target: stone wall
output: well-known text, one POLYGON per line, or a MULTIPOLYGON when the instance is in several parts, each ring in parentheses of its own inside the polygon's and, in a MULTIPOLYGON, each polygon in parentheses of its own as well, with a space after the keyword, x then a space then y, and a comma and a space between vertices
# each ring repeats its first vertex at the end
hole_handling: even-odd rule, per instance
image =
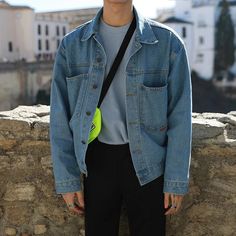
MULTIPOLYGON (((0 236, 16 235, 72 236, 84 235, 83 225, 84 217, 71 214, 68 210, 61 196, 55 193, 49 142, 49 106, 41 105, 21 106, 9 111, 0 112, 0 236)), ((217 113, 193 113, 193 142, 189 192, 184 198, 181 211, 177 215, 167 216, 167 236, 199 236, 203 235, 216 236, 231 236, 236 235, 236 121, 236 110, 227 114, 217 113)), ((120 228, 121 236, 128 236, 128 226, 125 208, 123 206, 120 228)))
POLYGON ((46 61, 44 62, 34 62, 30 63, 26 62, 4 63, 0 63, 0 111, 9 110, 15 108, 20 104, 31 105, 36 104, 37 93, 40 89, 47 90, 50 86, 50 82, 52 74, 53 61, 46 61))

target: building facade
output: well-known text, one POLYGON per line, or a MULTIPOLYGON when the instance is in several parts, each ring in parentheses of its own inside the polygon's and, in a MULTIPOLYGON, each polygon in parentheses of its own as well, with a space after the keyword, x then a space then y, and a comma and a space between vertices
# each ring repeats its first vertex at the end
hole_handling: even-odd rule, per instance
POLYGON ((96 14, 99 8, 92 8, 88 9, 81 9, 60 11, 35 13, 34 33, 36 41, 35 42, 35 50, 36 60, 49 60, 54 58, 58 47, 64 35, 70 31, 71 31, 81 24, 93 18, 96 14))
POLYGON ((29 62, 47 60, 53 60, 55 56, 58 47, 64 35, 81 24, 93 18, 97 12, 99 8, 83 9, 64 11, 47 12, 39 13, 35 13, 34 9, 27 6, 18 6, 12 5, 5 1, 0 1, 0 31, 5 33, 0 33, 0 62, 14 62, 23 60, 29 62))
MULTIPOLYGON (((159 14, 157 20, 165 23, 171 27, 175 30, 181 35, 185 42, 187 47, 191 65, 192 70, 196 71, 201 78, 208 79, 212 79, 214 75, 215 37, 215 24, 218 19, 219 15, 221 9, 220 0, 177 0, 176 5, 172 11, 173 15, 172 16, 163 14, 159 14), (185 21, 193 23, 188 25, 188 29, 185 21)), ((228 0, 229 3, 231 16, 234 23, 236 33, 236 0, 228 0)), ((231 72, 236 75, 236 63, 230 68, 231 72)), ((236 44, 236 38, 235 40, 235 46, 236 44)))
POLYGON ((67 22, 69 25, 69 31, 71 31, 81 24, 82 24, 88 21, 93 18, 96 14, 98 12, 99 8, 87 8, 89 9, 84 9, 66 10, 60 11, 46 12, 36 13, 37 17, 49 18, 50 19, 53 21, 62 21, 60 20, 67 22))
POLYGON ((0 62, 14 61, 18 60, 22 60, 33 61, 34 59, 34 40, 32 40, 34 37, 33 29, 34 31, 34 10, 27 6, 13 6, 4 1, 0 1, 0 33, 1 31, 0 38, 0 62))
POLYGON ((55 54, 60 43, 64 35, 69 32, 69 26, 68 22, 64 19, 55 19, 49 16, 45 16, 38 14, 35 15, 34 30, 34 37, 35 41, 34 45, 35 59, 38 60, 52 60, 55 56, 55 54))
POLYGON ((193 6, 192 14, 192 18, 194 23, 193 26, 194 37, 193 58, 193 68, 199 75, 199 76, 207 79, 211 79, 214 74, 214 58, 215 52, 214 54, 215 46, 215 14, 216 6, 213 4, 206 5, 201 5, 193 6))
POLYGON ((188 54, 188 56, 190 64, 191 66, 193 63, 193 54, 192 56, 194 44, 193 26, 193 22, 181 19, 182 18, 174 17, 169 17, 161 22, 169 26, 173 29, 180 35, 184 42, 186 46, 188 54))

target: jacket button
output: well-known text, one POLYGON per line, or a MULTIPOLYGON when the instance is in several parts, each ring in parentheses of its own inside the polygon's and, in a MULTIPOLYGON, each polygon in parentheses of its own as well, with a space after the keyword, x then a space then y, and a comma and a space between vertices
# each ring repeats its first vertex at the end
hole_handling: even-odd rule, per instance
POLYGON ((90 116, 91 114, 92 113, 88 111, 87 110, 86 115, 90 116))
POLYGON ((101 57, 97 58, 97 62, 101 62, 103 60, 100 58, 101 57))
POLYGON ((97 89, 97 85, 95 83, 93 86, 93 89, 97 89))
POLYGON ((86 144, 86 143, 83 139, 81 142, 82 144, 86 144))

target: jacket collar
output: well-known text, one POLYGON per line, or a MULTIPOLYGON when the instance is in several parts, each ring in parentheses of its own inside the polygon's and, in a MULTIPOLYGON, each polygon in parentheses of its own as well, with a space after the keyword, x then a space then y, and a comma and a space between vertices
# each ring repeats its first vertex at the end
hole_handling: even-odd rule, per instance
MULTIPOLYGON (((158 40, 155 35, 147 19, 141 15, 139 11, 133 6, 133 11, 136 18, 136 30, 137 28, 136 38, 137 40, 143 43, 152 44, 158 42, 158 40)), ((99 10, 95 16, 91 21, 84 33, 81 39, 81 41, 83 41, 87 40, 94 34, 98 33, 100 17, 101 16, 103 11, 103 7, 99 9, 99 10)))

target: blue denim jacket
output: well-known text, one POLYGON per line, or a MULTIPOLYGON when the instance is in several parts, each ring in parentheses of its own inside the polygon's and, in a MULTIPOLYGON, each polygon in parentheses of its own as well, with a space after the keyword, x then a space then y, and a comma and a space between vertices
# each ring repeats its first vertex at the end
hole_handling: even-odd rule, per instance
MULTIPOLYGON (((188 192, 190 163, 191 157, 192 121, 192 93, 190 69, 186 48, 184 42, 174 30, 166 25, 144 17, 133 7, 137 28, 131 54, 126 69, 126 99, 127 125, 130 149, 134 166, 140 185, 145 184, 164 174, 164 192, 179 194, 184 194, 188 192)), ((107 58, 98 33, 99 18, 104 8, 101 8, 93 19, 83 24, 64 36, 58 49, 54 65, 50 101, 50 141, 56 192, 58 194, 82 190, 81 174, 89 175, 85 161, 85 157, 90 129, 102 86, 102 82, 105 72, 105 67, 107 58)))

